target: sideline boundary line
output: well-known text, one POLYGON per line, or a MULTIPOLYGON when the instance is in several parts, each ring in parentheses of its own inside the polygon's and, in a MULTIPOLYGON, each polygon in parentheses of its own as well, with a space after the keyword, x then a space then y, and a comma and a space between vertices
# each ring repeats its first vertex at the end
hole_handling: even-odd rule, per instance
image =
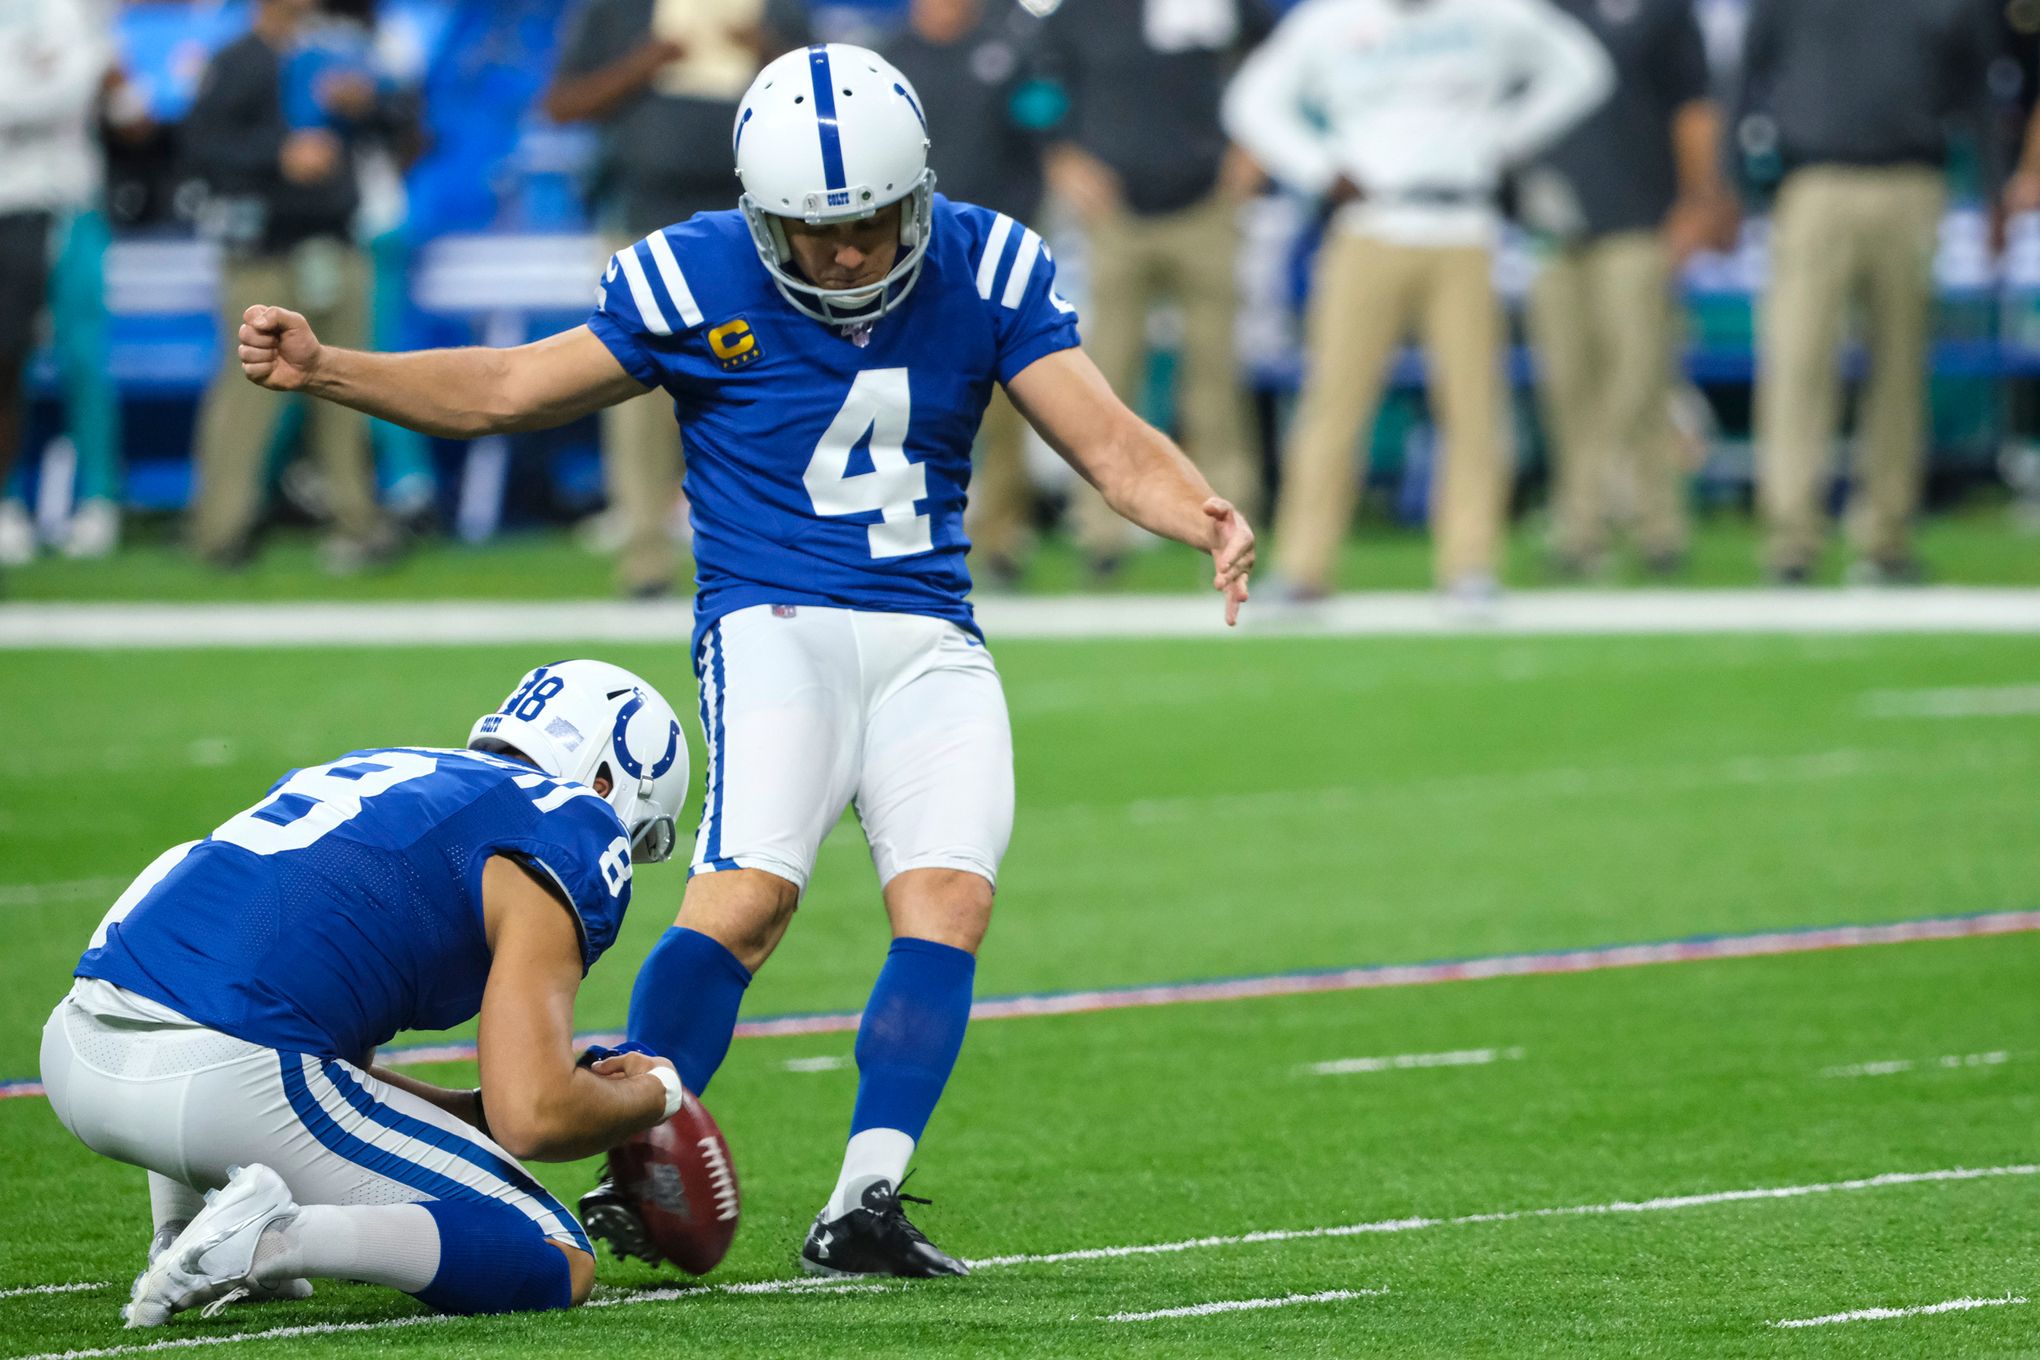
MULTIPOLYGON (((1742 934, 1707 935, 1663 941, 1408 964, 1379 965, 1080 991, 1028 994, 983 999, 972 1005, 972 1022, 1428 985, 1495 978, 1580 973, 1644 966, 1833 951, 1871 946, 2040 932, 2040 909, 1910 919, 1878 924, 1794 928, 1742 934)), ((799 1036, 855 1032, 860 1012, 832 1012, 765 1017, 738 1023, 735 1034, 743 1038, 799 1036)), ((394 1067, 475 1059, 472 1042, 395 1046, 378 1054, 378 1062, 394 1067)), ((39 1081, 0 1081, 0 1100, 43 1095, 39 1081)), ((626 1036, 606 1032, 578 1035, 576 1043, 614 1045, 626 1036)))
MULTIPOLYGON (((1247 636, 1425 636, 1495 635, 2040 633, 2040 589, 2011 587, 1930 587, 1900 590, 1854 589, 1529 590, 1507 594, 1494 609, 1471 616, 1424 592, 1353 593, 1308 606, 1250 603, 1237 633, 1247 636)), ((267 604, 17 603, 0 608, 0 650, 83 648, 124 650, 569 643, 686 643, 692 632, 692 601, 660 603, 601 601, 302 601, 267 604)), ((997 639, 1212 638, 1227 635, 1216 598, 1195 594, 991 598, 974 605, 988 636, 997 639)))
MULTIPOLYGON (((983 1258, 967 1262, 975 1269, 1061 1263, 1142 1255, 1167 1254, 1222 1247, 1540 1219, 1674 1211, 1737 1202, 1791 1199, 1890 1187, 2040 1175, 2040 1163, 1888 1173, 1848 1180, 1656 1197, 1652 1199, 1470 1214, 1447 1218, 1416 1217, 1309 1229, 1261 1231, 1172 1242, 983 1258)), ((86 1360, 151 1352, 338 1333, 376 1331, 472 1320, 433 1314, 372 1321, 294 1325, 241 1333, 171 1338, 155 1342, 40 1353, 15 1357, 11 1360, 86 1360)), ((595 1305, 609 1307, 685 1300, 719 1294, 822 1294, 871 1292, 871 1287, 832 1287, 796 1278, 670 1289, 658 1288, 596 1300, 595 1305)))

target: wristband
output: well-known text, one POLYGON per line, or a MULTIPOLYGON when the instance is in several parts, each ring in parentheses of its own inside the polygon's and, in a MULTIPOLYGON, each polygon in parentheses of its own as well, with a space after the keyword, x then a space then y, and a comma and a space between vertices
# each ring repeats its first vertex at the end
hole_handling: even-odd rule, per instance
POLYGON ((686 1098, 686 1092, 675 1069, 670 1066, 658 1065, 649 1069, 649 1075, 657 1079, 665 1089, 666 1097, 661 1119, 671 1119, 682 1107, 686 1098))

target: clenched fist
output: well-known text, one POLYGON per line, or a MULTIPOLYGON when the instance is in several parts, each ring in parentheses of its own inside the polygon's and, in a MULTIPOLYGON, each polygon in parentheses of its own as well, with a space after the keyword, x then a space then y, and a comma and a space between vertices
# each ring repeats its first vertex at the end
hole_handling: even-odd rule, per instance
POLYGON ((306 387, 321 352, 321 345, 304 315, 278 307, 258 305, 246 309, 238 334, 238 354, 245 376, 257 385, 274 391, 291 392, 306 387))

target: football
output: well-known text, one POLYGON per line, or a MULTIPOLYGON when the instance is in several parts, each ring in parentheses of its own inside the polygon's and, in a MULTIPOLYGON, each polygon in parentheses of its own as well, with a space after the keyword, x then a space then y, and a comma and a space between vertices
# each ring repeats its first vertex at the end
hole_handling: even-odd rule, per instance
POLYGON ((653 1244, 666 1259, 695 1275, 705 1274, 722 1260, 731 1245, 740 1217, 739 1188, 728 1144, 712 1116, 691 1092, 685 1104, 673 1117, 634 1135, 613 1150, 609 1159, 620 1188, 635 1204, 653 1244))

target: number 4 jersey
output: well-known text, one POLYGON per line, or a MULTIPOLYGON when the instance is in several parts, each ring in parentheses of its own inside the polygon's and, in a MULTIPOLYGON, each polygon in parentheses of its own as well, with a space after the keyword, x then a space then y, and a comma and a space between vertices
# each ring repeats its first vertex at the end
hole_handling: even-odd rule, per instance
POLYGON ((634 378, 671 394, 683 432, 697 565, 696 640, 718 617, 748 606, 810 604, 948 618, 973 631, 963 521, 972 445, 995 381, 1005 383, 1039 358, 1078 344, 1075 311, 1054 292, 1054 264, 1040 236, 1006 216, 936 196, 922 275, 903 303, 862 333, 825 325, 796 311, 777 291, 737 210, 701 214, 618 253, 609 266, 589 326, 634 378))
POLYGON ((501 854, 517 861, 559 898, 578 930, 584 972, 613 942, 629 901, 631 868, 625 831, 611 806, 591 790, 506 759, 475 751, 401 748, 357 752, 329 764, 291 772, 259 804, 224 823, 209 838, 168 851, 142 874, 110 911, 74 972, 116 984, 221 1032, 268 1047, 356 1061, 403 1029, 444 1029, 478 1014, 490 960, 482 910, 481 876, 488 857, 501 854))

